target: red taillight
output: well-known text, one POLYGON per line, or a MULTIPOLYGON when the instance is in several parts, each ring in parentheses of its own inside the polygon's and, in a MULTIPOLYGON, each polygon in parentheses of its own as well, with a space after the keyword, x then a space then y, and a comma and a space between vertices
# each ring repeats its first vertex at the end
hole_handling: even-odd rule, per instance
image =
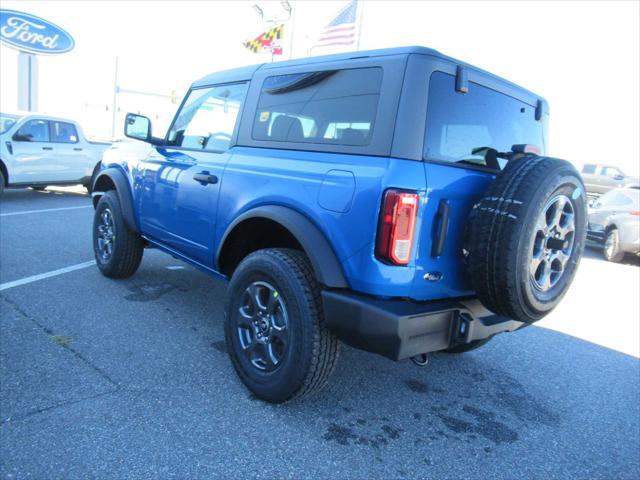
POLYGON ((418 194, 391 190, 387 190, 384 196, 376 245, 376 257, 398 265, 407 265, 410 259, 414 236, 419 199, 418 194))
POLYGON ((636 216, 640 216, 640 211, 630 211, 629 214, 632 215, 636 216))

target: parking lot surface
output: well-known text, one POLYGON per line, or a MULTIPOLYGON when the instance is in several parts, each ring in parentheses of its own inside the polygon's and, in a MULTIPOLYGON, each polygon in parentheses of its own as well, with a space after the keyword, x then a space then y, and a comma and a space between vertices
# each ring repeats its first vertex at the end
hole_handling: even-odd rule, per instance
POLYGON ((640 418, 639 307, 640 271, 637 264, 606 264, 593 250, 583 259, 575 283, 560 307, 540 323, 516 333, 500 335, 478 351, 461 355, 433 354, 427 367, 420 368, 407 361, 398 363, 345 347, 330 386, 314 397, 278 407, 253 398, 236 377, 223 343, 222 306, 226 286, 154 249, 146 251, 141 268, 132 278, 121 281, 105 279, 92 264, 90 198, 80 188, 41 192, 26 190, 6 191, 0 203, 0 475, 4 478, 375 478, 577 478, 634 479, 640 476, 640 418))

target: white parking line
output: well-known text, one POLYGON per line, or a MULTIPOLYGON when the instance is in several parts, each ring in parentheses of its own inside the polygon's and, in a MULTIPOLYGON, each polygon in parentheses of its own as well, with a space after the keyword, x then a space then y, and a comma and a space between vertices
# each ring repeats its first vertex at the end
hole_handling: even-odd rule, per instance
POLYGON ((13 281, 0 284, 0 291, 27 284, 41 280, 88 267, 96 264, 95 261, 89 261, 66 267, 52 271, 36 275, 13 281))
POLYGON ((20 215, 29 214, 60 211, 88 208, 93 208, 93 205, 84 205, 82 206, 68 207, 56 208, 36 210, 21 211, 17 212, 1 213, 0 217, 20 215))

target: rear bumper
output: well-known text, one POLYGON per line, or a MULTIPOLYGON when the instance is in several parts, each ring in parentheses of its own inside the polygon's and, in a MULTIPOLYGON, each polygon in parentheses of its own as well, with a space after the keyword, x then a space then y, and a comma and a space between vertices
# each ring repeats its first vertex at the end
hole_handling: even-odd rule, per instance
POLYGON ((526 324, 496 315, 485 309, 477 299, 456 299, 428 302, 414 302, 396 299, 380 299, 347 291, 326 290, 322 292, 326 324, 342 341, 358 349, 380 354, 394 360, 409 358, 420 354, 442 350, 458 345, 490 337, 498 333, 517 330, 526 324))

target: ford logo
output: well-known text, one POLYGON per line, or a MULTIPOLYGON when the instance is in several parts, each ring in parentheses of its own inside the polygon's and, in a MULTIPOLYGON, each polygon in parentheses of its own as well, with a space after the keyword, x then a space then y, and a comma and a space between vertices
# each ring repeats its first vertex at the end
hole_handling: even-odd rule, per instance
POLYGON ((0 40, 5 44, 21 51, 36 54, 59 54, 71 51, 75 45, 73 38, 63 29, 50 22, 36 16, 17 11, 0 9, 0 40))

